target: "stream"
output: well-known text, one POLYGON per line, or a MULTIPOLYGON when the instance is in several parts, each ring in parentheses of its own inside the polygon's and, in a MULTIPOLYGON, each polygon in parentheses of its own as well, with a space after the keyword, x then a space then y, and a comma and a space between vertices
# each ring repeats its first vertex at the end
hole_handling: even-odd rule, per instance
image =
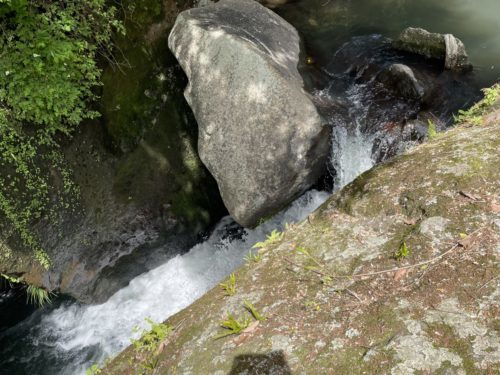
MULTIPOLYGON (((368 1, 332 0, 299 0, 277 9, 278 13, 296 27, 303 37, 308 55, 314 58, 315 64, 303 72, 309 89, 320 112, 332 128, 331 145, 332 150, 328 168, 332 173, 333 190, 338 190, 375 164, 401 152, 422 140, 426 130, 413 121, 423 111, 430 112, 443 127, 451 125, 451 113, 470 104, 479 97, 479 89, 492 84, 500 75, 500 2, 496 0, 447 0, 439 2, 432 0, 411 1, 399 0, 368 1), (474 67, 474 72, 462 77, 446 76, 442 85, 443 95, 434 108, 422 108, 416 104, 393 97, 376 84, 373 77, 390 63, 403 61, 431 76, 436 76, 436 66, 420 60, 414 60, 388 52, 389 38, 394 38, 406 26, 420 26, 436 32, 451 32, 464 41, 474 67), (402 117, 405 121, 396 123, 402 117)), ((174 257, 150 271, 136 277, 103 304, 85 305, 66 298, 59 298, 50 306, 38 309, 22 309, 25 319, 9 327, 0 326, 0 375, 64 375, 83 374, 93 363, 100 363, 117 354, 130 344, 130 339, 136 337, 135 327, 148 328, 145 318, 161 322, 195 301, 244 263, 244 258, 253 244, 264 239, 273 229, 282 230, 286 224, 302 220, 324 202, 332 192, 310 190, 286 209, 254 229, 243 229, 228 217, 221 219, 209 236, 185 253, 174 257)), ((0 291, 0 302, 12 297, 0 291)))

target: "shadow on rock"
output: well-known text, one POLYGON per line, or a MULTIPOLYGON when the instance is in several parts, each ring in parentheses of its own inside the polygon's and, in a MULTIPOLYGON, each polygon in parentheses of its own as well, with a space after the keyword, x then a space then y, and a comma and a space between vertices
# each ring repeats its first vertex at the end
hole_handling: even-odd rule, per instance
POLYGON ((287 375, 291 375, 292 373, 287 363, 283 351, 275 351, 265 354, 245 354, 237 356, 234 360, 232 368, 228 375, 238 375, 242 374, 249 375, 263 375, 268 374, 287 375))

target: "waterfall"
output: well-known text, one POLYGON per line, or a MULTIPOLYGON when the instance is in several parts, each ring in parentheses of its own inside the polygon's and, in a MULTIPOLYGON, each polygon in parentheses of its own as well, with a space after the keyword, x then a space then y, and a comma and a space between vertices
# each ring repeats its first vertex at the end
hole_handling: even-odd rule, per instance
MULTIPOLYGON (((322 204, 328 196, 326 192, 309 191, 293 203, 290 207, 254 229, 240 229, 235 237, 228 234, 237 225, 228 217, 223 218, 207 240, 194 246, 188 253, 176 256, 164 264, 132 280, 129 285, 116 293, 105 303, 98 305, 85 305, 67 302, 49 313, 33 317, 11 329, 16 329, 16 338, 0 337, 0 342, 8 342, 13 344, 0 347, 0 367, 10 373, 49 374, 62 374, 66 375, 83 374, 87 368, 117 354, 129 344, 135 327, 148 328, 144 320, 147 316, 155 321, 162 321, 191 304, 243 263, 244 257, 255 242, 261 241, 274 229, 281 230, 285 224, 300 221, 322 204)), ((10 334, 8 330, 3 336, 10 334)))

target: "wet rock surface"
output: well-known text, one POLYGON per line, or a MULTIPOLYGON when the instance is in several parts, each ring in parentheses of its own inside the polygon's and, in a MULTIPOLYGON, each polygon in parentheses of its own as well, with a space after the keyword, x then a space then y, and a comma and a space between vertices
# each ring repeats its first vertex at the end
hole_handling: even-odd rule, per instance
POLYGON ((328 151, 328 131, 308 95, 304 92, 302 79, 297 69, 299 58, 299 36, 294 28, 278 16, 256 2, 248 0, 243 1, 223 0, 212 6, 189 10, 180 14, 169 38, 169 45, 190 80, 184 94, 193 111, 199 126, 198 150, 200 157, 217 181, 224 202, 232 217, 243 226, 253 226, 262 218, 277 212, 314 183, 323 171, 328 151))
MULTIPOLYGON (((236 272, 236 294, 225 297, 222 288, 215 288, 189 307, 168 320, 175 329, 153 354, 159 372, 185 374, 225 374, 236 368, 238 373, 273 370, 277 374, 301 373, 306 374, 356 374, 369 373, 392 374, 494 374, 500 370, 500 344, 498 330, 499 298, 499 218, 498 152, 500 133, 500 102, 480 125, 463 125, 448 131, 437 138, 367 172, 336 194, 305 221, 286 230, 281 240, 263 247, 259 252, 262 258, 259 262, 250 262, 236 272), (248 315, 253 323, 243 333, 215 340, 215 336, 224 330, 219 326, 229 313, 239 320, 248 315), (258 321, 242 306, 248 300, 265 319, 258 321), (409 250, 409 254, 397 256, 403 242, 409 250)), ((107 374, 133 374, 143 361, 152 359, 130 347, 105 368, 107 374)))
MULTIPOLYGON (((157 266, 176 254, 184 252, 198 241, 198 235, 226 214, 215 182, 201 162, 196 151, 197 130, 195 121, 182 97, 185 79, 180 68, 166 46, 168 33, 178 12, 190 4, 177 5, 172 1, 144 1, 134 12, 134 18, 126 20, 127 36, 117 36, 116 43, 123 57, 119 70, 116 65, 106 66, 103 75, 104 88, 100 102, 102 117, 94 122, 82 124, 72 140, 65 143, 62 149, 80 194, 71 198, 71 206, 56 210, 56 220, 44 220, 33 225, 53 264, 47 272, 32 260, 31 252, 25 249, 14 239, 9 243, 11 258, 0 258, 0 272, 23 277, 25 282, 70 295, 83 302, 102 302, 129 282, 134 277, 157 266)), ((131 1, 124 1, 124 9, 130 9, 131 1)))
POLYGON ((460 71, 463 70, 471 70, 472 66, 468 60, 468 56, 462 41, 451 34, 447 34, 431 33, 426 30, 419 28, 413 28, 411 27, 404 30, 399 37, 394 43, 394 47, 400 50, 422 55, 428 58, 432 58, 444 61, 444 67, 447 69, 460 71))

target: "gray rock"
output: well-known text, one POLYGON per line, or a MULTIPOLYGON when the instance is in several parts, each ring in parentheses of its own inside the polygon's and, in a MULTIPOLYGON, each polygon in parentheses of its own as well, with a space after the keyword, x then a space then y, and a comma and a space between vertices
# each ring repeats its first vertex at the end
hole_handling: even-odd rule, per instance
POLYGON ((201 159, 217 181, 224 202, 234 220, 245 226, 253 226, 262 218, 278 211, 315 182, 323 170, 328 152, 329 134, 310 98, 303 89, 303 81, 297 70, 299 55, 299 35, 293 27, 274 13, 252 0, 222 0, 214 5, 188 10, 180 14, 169 37, 169 45, 189 78, 185 96, 195 115, 199 128, 198 150, 201 159))
POLYGON ((400 64, 392 64, 381 72, 377 77, 378 80, 397 95, 405 98, 416 99, 421 99, 424 95, 424 89, 421 83, 417 79, 412 69, 406 65, 400 64))
POLYGON ((393 45, 397 49, 425 56, 429 58, 444 60, 446 69, 455 70, 470 70, 472 67, 468 60, 468 57, 463 42, 451 34, 447 34, 431 33, 423 29, 410 27, 403 31, 393 45))

